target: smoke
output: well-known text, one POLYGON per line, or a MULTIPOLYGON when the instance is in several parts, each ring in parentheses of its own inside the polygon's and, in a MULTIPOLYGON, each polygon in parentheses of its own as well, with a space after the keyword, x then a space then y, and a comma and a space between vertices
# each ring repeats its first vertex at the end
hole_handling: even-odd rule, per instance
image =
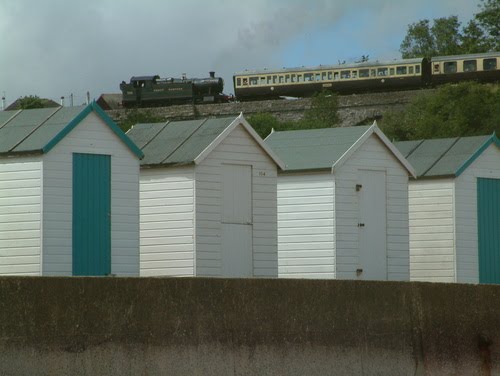
POLYGON ((208 71, 213 70, 226 81, 226 92, 232 91, 231 78, 234 72, 250 69, 290 66, 285 51, 299 51, 297 60, 301 65, 306 63, 331 64, 355 55, 370 53, 370 57, 396 51, 409 23, 425 18, 439 17, 454 14, 471 16, 480 0, 450 0, 434 1, 352 0, 348 2, 336 0, 258 0, 244 2, 229 0, 202 1, 198 0, 144 0, 140 2, 129 0, 90 0, 83 2, 72 0, 46 0, 42 1, 22 0, 10 1, 0 0, 0 34, 2 38, 0 58, 0 94, 6 93, 8 104, 20 96, 33 95, 55 99, 75 93, 75 103, 84 102, 87 90, 93 98, 107 92, 119 92, 119 83, 135 75, 179 76, 184 72, 190 77, 207 77, 208 71))

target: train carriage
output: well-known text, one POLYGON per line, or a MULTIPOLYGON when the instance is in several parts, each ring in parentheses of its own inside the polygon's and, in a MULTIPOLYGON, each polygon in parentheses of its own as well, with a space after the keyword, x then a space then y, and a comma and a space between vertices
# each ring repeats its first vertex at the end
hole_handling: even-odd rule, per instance
POLYGON ((446 56, 434 57, 431 59, 432 73, 432 83, 436 85, 453 82, 457 82, 467 80, 472 80, 484 82, 500 81, 500 53, 496 52, 490 53, 474 54, 451 56, 446 56))
POLYGON ((385 62, 369 62, 305 68, 285 68, 278 70, 247 71, 236 73, 233 78, 236 97, 240 100, 271 99, 288 96, 293 97, 307 97, 326 89, 341 93, 347 93, 373 91, 386 91, 421 87, 430 83, 430 67, 427 59, 423 58, 399 60, 385 62))

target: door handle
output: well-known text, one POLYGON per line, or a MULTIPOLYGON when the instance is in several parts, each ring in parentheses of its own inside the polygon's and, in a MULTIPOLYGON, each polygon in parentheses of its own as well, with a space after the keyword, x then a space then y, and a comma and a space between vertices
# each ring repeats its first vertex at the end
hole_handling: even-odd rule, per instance
POLYGON ((358 227, 365 227, 365 224, 363 223, 358 223, 358 227))

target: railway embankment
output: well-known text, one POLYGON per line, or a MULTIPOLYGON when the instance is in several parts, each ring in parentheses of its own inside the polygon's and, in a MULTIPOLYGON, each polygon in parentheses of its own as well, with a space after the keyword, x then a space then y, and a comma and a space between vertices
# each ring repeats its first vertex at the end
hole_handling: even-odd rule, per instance
MULTIPOLYGON (((311 107, 311 98, 291 99, 244 102, 236 102, 220 104, 178 105, 163 107, 158 107, 136 110, 140 111, 146 111, 161 119, 168 120, 185 120, 203 117, 237 116, 241 112, 247 117, 257 113, 270 113, 280 120, 299 120, 304 116, 304 112, 311 107)), ((386 111, 401 111, 417 95, 431 91, 429 90, 415 90, 395 92, 356 94, 339 96, 339 115, 342 127, 356 125, 375 119, 381 118, 386 111)), ((106 111, 118 124, 128 114, 126 109, 106 111)))
POLYGON ((479 285, 319 280, 164 278, 117 278, 1 277, 0 282, 0 375, 133 375, 137 374, 210 375, 455 375, 497 375, 500 371, 500 286, 479 285))

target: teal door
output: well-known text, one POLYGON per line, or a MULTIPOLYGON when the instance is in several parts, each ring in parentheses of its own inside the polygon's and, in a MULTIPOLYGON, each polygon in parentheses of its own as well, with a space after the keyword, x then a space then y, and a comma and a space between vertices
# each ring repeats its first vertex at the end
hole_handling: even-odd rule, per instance
POLYGON ((111 171, 110 156, 106 155, 85 154, 73 153, 73 160, 73 254, 73 275, 99 276, 111 274, 111 171))
POLYGON ((491 283, 500 284, 500 179, 496 179, 478 178, 477 182, 478 194, 478 239, 479 261, 479 283, 491 283))

